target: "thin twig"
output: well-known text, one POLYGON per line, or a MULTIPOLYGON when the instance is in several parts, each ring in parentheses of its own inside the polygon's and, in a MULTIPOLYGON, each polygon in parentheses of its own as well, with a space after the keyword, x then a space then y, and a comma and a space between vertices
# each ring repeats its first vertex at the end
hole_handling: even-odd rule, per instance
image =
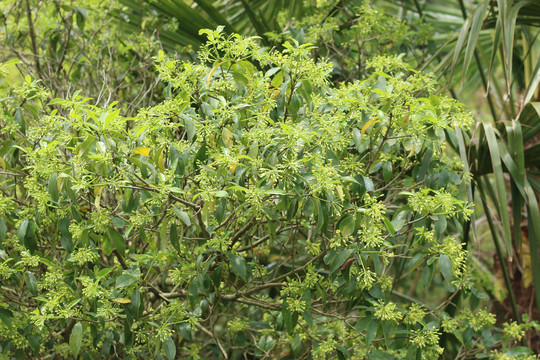
POLYGON ((29 0, 25 0, 26 6, 27 19, 29 28, 29 29, 31 40, 32 47, 32 51, 34 56, 34 60, 37 72, 41 77, 41 68, 39 58, 38 48, 37 43, 35 29, 33 23, 31 9, 29 2, 29 0))

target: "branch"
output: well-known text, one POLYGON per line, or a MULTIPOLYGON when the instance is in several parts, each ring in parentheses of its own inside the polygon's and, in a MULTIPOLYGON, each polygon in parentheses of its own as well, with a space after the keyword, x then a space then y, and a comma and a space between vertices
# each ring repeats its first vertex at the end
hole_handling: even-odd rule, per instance
POLYGON ((219 340, 215 335, 214 333, 205 328, 201 325, 200 324, 196 324, 197 328, 206 334, 213 338, 221 352, 224 358, 224 359, 228 360, 229 358, 227 353, 223 347, 219 340))
POLYGON ((30 5, 28 0, 25 1, 26 5, 26 10, 29 29, 31 40, 32 47, 32 51, 34 55, 34 59, 37 72, 41 75, 41 69, 37 44, 35 29, 33 23, 30 5))
POLYGON ((114 248, 113 252, 117 258, 123 269, 126 270, 128 269, 128 267, 123 257, 116 248, 115 250, 114 248))
POLYGON ((282 275, 277 278, 274 279, 274 281, 278 282, 285 279, 290 276, 296 273, 305 269, 312 263, 324 257, 328 250, 326 249, 325 249, 318 255, 312 258, 312 259, 302 266, 298 268, 294 269, 287 273, 282 275))
MULTIPOLYGON (((199 204, 193 203, 178 197, 169 192, 167 195, 172 199, 185 205, 195 210, 195 216, 198 224, 205 238, 208 239, 211 237, 206 228, 204 223, 202 219, 201 212, 202 206, 199 204)), ((154 188, 147 182, 135 173, 134 174, 137 178, 145 184, 145 186, 137 185, 125 185, 120 187, 127 188, 139 190, 143 190, 161 193, 161 189, 154 188)))
POLYGON ((238 240, 238 239, 248 231, 250 230, 253 225, 254 222, 256 221, 255 218, 251 218, 246 224, 231 237, 231 246, 233 246, 238 240))

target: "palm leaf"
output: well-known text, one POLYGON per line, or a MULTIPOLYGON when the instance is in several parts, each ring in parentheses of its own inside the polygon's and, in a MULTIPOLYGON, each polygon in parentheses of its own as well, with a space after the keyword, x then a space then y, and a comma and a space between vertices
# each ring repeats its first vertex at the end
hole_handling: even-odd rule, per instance
POLYGON ((491 157, 491 162, 493 169, 497 191, 497 196, 493 199, 496 203, 504 230, 504 237, 503 237, 508 257, 512 259, 512 244, 510 232, 510 225, 507 202, 507 194, 505 184, 501 159, 501 150, 504 146, 499 142, 497 141, 493 127, 490 123, 485 123, 484 126, 485 133, 491 157))
POLYGON ((513 245, 519 250, 521 243, 522 210, 526 207, 529 232, 529 240, 536 298, 540 310, 540 267, 537 256, 540 243, 540 220, 535 196, 540 190, 537 167, 540 162, 540 143, 534 143, 540 134, 540 104, 530 102, 537 92, 540 81, 540 60, 533 57, 538 28, 529 32, 528 26, 540 27, 540 3, 536 1, 520 1, 494 0, 477 2, 474 11, 468 14, 463 1, 450 2, 434 0, 421 7, 411 7, 437 30, 439 43, 436 53, 429 64, 439 75, 440 79, 448 79, 448 73, 457 78, 452 84, 461 84, 461 100, 467 103, 466 97, 479 91, 485 92, 491 114, 491 119, 480 116, 481 125, 477 128, 478 132, 459 137, 456 150, 475 176, 483 211, 487 216, 491 233, 503 271, 515 318, 518 314, 510 280, 505 264, 506 260, 511 260, 513 245), (502 226, 498 229, 494 216, 499 219, 502 226), (514 100, 520 97, 524 100, 519 104, 514 100), (462 19, 455 17, 461 11, 462 19), (465 143, 468 138, 472 139, 470 143, 465 143), (511 212, 507 211, 510 203, 511 212), (449 34, 443 37, 445 31, 449 34))

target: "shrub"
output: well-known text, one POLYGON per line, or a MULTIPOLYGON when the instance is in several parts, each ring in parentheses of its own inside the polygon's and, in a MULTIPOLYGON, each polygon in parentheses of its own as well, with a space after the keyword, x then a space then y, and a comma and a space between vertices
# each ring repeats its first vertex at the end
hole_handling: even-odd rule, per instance
POLYGON ((364 80, 333 87, 328 82, 331 65, 310 59, 311 46, 285 43, 283 52, 264 50, 252 38, 226 37, 218 30, 205 32, 209 40, 199 53, 200 64, 176 62, 160 54, 156 60, 161 77, 168 83, 168 98, 157 106, 141 109, 134 118, 124 118, 114 105, 104 108, 89 105, 89 99, 78 96, 45 102, 49 94, 30 78, 2 101, 0 231, 1 249, 0 353, 21 358, 50 353, 57 357, 212 358, 279 358, 434 359, 444 353, 441 336, 446 335, 464 358, 488 352, 527 354, 526 348, 509 348, 532 323, 508 324, 502 332, 494 327, 495 317, 477 306, 484 295, 475 288, 468 256, 455 235, 471 212, 469 204, 459 199, 460 186, 467 180, 460 160, 447 157, 445 140, 454 141, 453 130, 472 124, 471 114, 455 101, 435 95, 432 77, 414 71, 398 58, 381 56, 368 63, 373 72, 364 80), (456 313, 456 300, 468 297, 471 307, 462 302, 456 313))

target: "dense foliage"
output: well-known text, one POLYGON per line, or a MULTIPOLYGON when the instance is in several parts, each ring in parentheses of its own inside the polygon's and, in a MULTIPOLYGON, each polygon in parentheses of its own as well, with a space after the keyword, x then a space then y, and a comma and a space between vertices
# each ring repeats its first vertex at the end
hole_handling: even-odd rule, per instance
POLYGON ((532 1, 417 2, 309 1, 222 0, 82 1, 7 0, 1 3, 0 114, 0 353, 2 358, 354 358, 359 359, 510 358, 531 359, 538 332, 533 291, 540 291, 538 247, 540 215, 535 194, 540 188, 537 177, 538 87, 540 76, 537 5, 532 1), (440 95, 446 87, 452 96, 475 106, 477 122, 462 104, 440 95), (484 214, 473 214, 473 200, 482 205, 484 214), (469 101, 480 96, 479 86, 484 87, 486 101, 469 101), (414 71, 421 68, 435 70, 436 76, 414 71), (176 55, 157 53, 159 47, 176 55), (260 37, 229 35, 237 32, 260 37))
POLYGON ((29 76, 2 101, 1 136, 2 197, 0 202, 1 278, 0 326, 2 355, 22 358, 41 355, 96 357, 241 358, 250 354, 259 358, 435 358, 444 353, 440 335, 451 336, 463 359, 479 354, 528 354, 528 349, 513 346, 532 323, 509 323, 497 330, 494 316, 477 306, 484 295, 475 288, 468 256, 454 233, 472 213, 467 203, 455 197, 468 178, 459 159, 448 157, 444 149, 447 136, 452 142, 454 128, 471 126, 472 116, 457 101, 435 95, 432 77, 414 71, 397 57, 380 56, 369 61, 370 73, 365 80, 330 87, 330 64, 311 60, 311 46, 285 43, 283 52, 261 49, 255 39, 224 35, 218 31, 204 31, 209 41, 199 50, 199 64, 171 60, 161 53, 156 59, 161 77, 168 83, 165 101, 126 119, 115 106, 97 107, 81 96, 48 101, 49 92, 29 76), (453 316, 448 311, 457 293, 466 300, 453 316))

